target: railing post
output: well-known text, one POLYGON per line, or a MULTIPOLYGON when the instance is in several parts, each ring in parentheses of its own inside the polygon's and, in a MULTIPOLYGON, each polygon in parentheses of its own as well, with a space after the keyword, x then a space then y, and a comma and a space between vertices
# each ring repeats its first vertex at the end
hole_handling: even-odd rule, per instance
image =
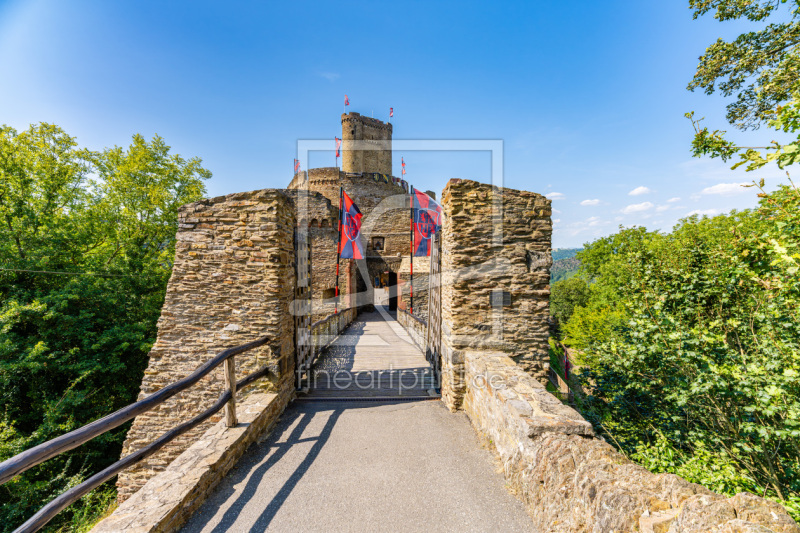
POLYGON ((224 373, 226 385, 231 392, 231 398, 227 403, 225 409, 226 423, 227 427, 231 428, 237 426, 236 409, 236 387, 235 364, 234 355, 225 360, 224 367, 224 373))

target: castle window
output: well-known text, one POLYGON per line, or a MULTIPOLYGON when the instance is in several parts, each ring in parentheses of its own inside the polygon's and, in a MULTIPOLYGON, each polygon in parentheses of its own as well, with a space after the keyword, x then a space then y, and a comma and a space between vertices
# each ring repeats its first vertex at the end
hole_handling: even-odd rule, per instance
POLYGON ((383 251, 384 249, 384 237, 373 237, 372 240, 372 246, 373 250, 378 251, 383 251))
POLYGON ((327 219, 323 219, 321 222, 321 228, 328 228, 329 226, 329 222, 327 219))
POLYGON ((322 294, 322 298, 325 300, 332 299, 330 298, 335 298, 335 288, 329 288, 327 289, 323 289, 322 294))
POLYGON ((315 228, 319 227, 319 224, 317 219, 312 219, 310 225, 311 228, 315 228))

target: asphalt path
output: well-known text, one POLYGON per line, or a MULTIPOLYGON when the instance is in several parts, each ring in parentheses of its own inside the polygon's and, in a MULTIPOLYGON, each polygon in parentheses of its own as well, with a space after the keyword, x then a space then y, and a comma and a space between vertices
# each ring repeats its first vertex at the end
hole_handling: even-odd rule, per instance
POLYGON ((262 443, 253 445, 183 529, 186 533, 255 532, 363 532, 425 531, 430 532, 506 532, 531 531, 532 524, 521 503, 506 490, 503 478, 490 452, 482 448, 465 415, 450 413, 439 400, 395 402, 321 400, 290 403, 275 428, 262 443))

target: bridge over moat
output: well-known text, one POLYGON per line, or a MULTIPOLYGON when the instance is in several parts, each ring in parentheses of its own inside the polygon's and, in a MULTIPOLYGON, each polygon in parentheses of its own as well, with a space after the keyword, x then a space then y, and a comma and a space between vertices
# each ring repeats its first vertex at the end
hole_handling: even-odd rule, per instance
POLYGON ((450 180, 441 195, 443 223, 430 257, 415 263, 413 285, 408 257, 409 194, 397 180, 381 173, 390 167, 391 127, 353 113, 342 117, 344 150, 377 150, 373 157, 344 157, 350 168, 316 169, 295 175, 288 189, 266 189, 203 200, 180 208, 175 262, 138 402, 91 424, 0 463, 0 482, 133 419, 120 461, 53 501, 18 531, 35 531, 71 502, 118 474, 119 508, 94 528, 98 532, 306 530, 501 530, 623 532, 800 532, 781 506, 747 493, 728 498, 669 474, 653 474, 627 460, 594 433, 586 419, 547 391, 551 202, 541 195, 463 180, 450 180), (342 187, 350 193, 365 215, 365 259, 341 261, 339 283, 334 279, 339 211, 331 201, 342 187), (394 313, 374 304, 373 279, 391 279, 394 313))

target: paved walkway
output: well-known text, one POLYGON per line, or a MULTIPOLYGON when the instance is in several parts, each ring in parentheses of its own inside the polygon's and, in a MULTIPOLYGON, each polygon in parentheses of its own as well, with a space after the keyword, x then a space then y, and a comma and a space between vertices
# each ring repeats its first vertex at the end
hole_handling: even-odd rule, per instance
MULTIPOLYGON (((182 531, 186 532, 353 532, 446 532, 531 531, 532 524, 521 503, 506 491, 504 481, 490 453, 481 447, 464 413, 452 414, 437 400, 416 401, 321 397, 313 401, 293 401, 264 442, 253 445, 182 531)), ((391 322, 381 325, 373 315, 361 315, 349 333, 374 334, 395 349, 381 350, 386 361, 412 369, 425 360, 406 354, 384 327, 399 337, 391 322)), ((320 360, 320 365, 332 364, 340 370, 376 369, 381 359, 361 352, 368 346, 386 347, 363 337, 354 344, 343 342, 340 346, 358 347, 351 356, 332 355, 339 362, 320 360)))

